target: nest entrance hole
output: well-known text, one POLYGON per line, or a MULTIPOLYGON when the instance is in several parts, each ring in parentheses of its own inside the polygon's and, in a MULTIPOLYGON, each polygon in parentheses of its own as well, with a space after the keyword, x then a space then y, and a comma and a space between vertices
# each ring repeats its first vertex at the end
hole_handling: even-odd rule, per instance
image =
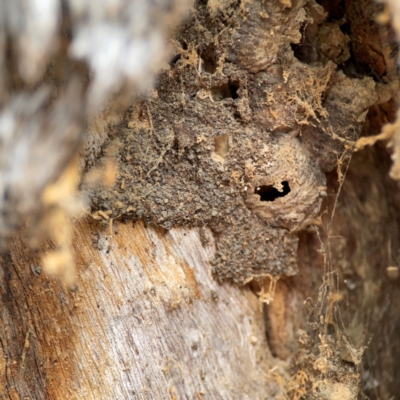
POLYGON ((173 57, 171 59, 169 63, 172 66, 176 64, 177 64, 177 63, 181 58, 181 54, 178 54, 173 57))
POLYGON ((203 63, 203 67, 204 71, 213 74, 216 72, 217 68, 217 58, 215 52, 215 48, 213 44, 211 44, 202 52, 201 56, 203 63))
POLYGON ((283 181, 282 183, 281 181, 282 187, 282 191, 280 191, 272 185, 263 185, 256 187, 254 193, 260 196, 260 201, 267 201, 271 202, 277 199, 278 198, 286 196, 291 190, 288 181, 283 181))
POLYGON ((239 96, 237 92, 239 88, 239 82, 229 81, 228 83, 220 85, 221 86, 213 87, 211 90, 211 94, 214 101, 220 101, 228 98, 237 99, 239 96))

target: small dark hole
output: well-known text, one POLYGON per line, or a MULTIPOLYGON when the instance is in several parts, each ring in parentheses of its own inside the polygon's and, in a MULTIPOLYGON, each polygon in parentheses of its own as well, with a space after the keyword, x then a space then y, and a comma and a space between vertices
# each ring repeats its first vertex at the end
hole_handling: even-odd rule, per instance
POLYGON ((340 26, 340 29, 344 34, 351 35, 351 26, 350 22, 346 21, 348 22, 345 22, 344 24, 340 26))
POLYGON ((213 74, 216 72, 217 66, 217 61, 215 53, 215 49, 213 44, 211 44, 203 51, 201 56, 203 61, 203 67, 204 71, 213 74))
POLYGON ((333 21, 342 19, 344 17, 346 10, 346 2, 343 0, 316 0, 317 3, 324 7, 324 9, 328 12, 329 16, 328 17, 328 21, 333 21))
POLYGON ((239 96, 237 92, 239 88, 239 84, 236 82, 229 81, 229 82, 220 86, 214 87, 211 90, 211 94, 214 101, 220 101, 227 98, 237 99, 239 96))
POLYGON ((328 331, 327 333, 333 337, 334 337, 337 331, 337 329, 335 327, 332 323, 328 323, 330 324, 327 324, 327 331, 328 331))
POLYGON ((316 61, 316 57, 314 53, 312 44, 308 41, 304 41, 306 42, 299 44, 295 44, 291 43, 290 45, 294 53, 294 56, 300 61, 307 64, 310 64, 316 61))
POLYGON ((300 61, 307 64, 311 64, 317 62, 319 58, 319 54, 317 50, 317 46, 316 44, 317 40, 316 36, 318 32, 316 25, 303 23, 300 28, 300 30, 302 37, 300 43, 291 43, 290 45, 293 51, 295 57, 300 61))
POLYGON ((171 59, 169 64, 172 66, 173 65, 177 63, 181 58, 181 54, 178 54, 176 55, 171 59))
POLYGON ((236 82, 231 82, 230 80, 229 84, 229 88, 231 96, 231 98, 236 99, 240 96, 237 93, 237 92, 239 88, 239 84, 236 82))
POLYGON ((291 190, 288 182, 286 181, 281 182, 283 189, 281 192, 272 185, 263 185, 256 188, 254 193, 260 196, 260 200, 263 201, 269 201, 271 202, 280 197, 283 197, 287 195, 291 190))

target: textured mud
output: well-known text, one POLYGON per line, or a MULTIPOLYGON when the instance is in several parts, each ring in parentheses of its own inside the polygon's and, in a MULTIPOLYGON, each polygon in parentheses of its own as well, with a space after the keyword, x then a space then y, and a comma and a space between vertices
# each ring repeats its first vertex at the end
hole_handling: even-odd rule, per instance
POLYGON ((339 23, 327 21, 327 12, 312 0, 262 2, 207 2, 199 1, 192 16, 174 39, 175 56, 159 74, 153 92, 132 107, 125 116, 123 123, 104 140, 102 155, 87 162, 87 170, 104 165, 112 158, 117 164, 116 184, 111 190, 104 188, 89 189, 93 205, 93 214, 116 218, 139 220, 168 229, 174 226, 210 226, 217 238, 217 251, 213 269, 217 277, 243 283, 257 276, 291 274, 296 273, 297 231, 317 222, 321 203, 326 193, 324 172, 332 170, 349 154, 360 132, 368 109, 379 100, 377 85, 371 77, 356 78, 346 75, 342 65, 350 56, 349 37, 341 31, 339 23), (305 26, 310 26, 321 43, 310 52, 312 59, 302 57, 307 41, 305 26), (334 35, 335 41, 324 40, 334 35))

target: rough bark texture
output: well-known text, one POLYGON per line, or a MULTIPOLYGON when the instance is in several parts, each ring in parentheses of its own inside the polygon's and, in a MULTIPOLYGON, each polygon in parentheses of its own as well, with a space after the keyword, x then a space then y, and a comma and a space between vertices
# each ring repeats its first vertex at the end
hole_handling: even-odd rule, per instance
MULTIPOLYGON (((132 88, 142 88, 166 53, 160 50, 163 36, 183 14, 179 1, 98 3, 62 2, 62 8, 47 0, 49 15, 62 15, 60 32, 37 47, 40 38, 58 32, 50 17, 43 26, 29 24, 18 34, 18 22, 35 20, 34 9, 24 7, 25 2, 4 3, 4 15, 11 15, 9 23, 0 24, 3 67, 0 128, 0 245, 10 239, 0 263, 0 398, 19 399, 320 399, 395 399, 400 390, 398 375, 400 354, 396 343, 399 333, 400 196, 396 179, 398 125, 395 121, 398 98, 397 47, 388 10, 370 0, 269 0, 263 1, 199 0, 170 40, 175 56, 158 71, 153 91, 132 95, 132 88), (77 201, 71 197, 80 175, 89 215, 73 226, 67 216, 77 216, 77 201), (390 150, 380 143, 365 149, 379 140, 389 140, 390 150), (62 276, 61 280, 49 277, 48 272, 62 276), (102 59, 103 43, 109 58, 102 59), (83 140, 78 161, 78 144, 83 140), (42 162, 48 153, 52 160, 42 162)), ((397 3, 387 0, 395 12, 397 3)), ((393 28, 399 27, 394 13, 393 28)))

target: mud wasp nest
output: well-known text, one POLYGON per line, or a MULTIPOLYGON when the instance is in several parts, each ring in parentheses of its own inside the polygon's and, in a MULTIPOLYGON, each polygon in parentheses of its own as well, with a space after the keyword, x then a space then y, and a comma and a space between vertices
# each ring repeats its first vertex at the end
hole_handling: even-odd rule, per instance
POLYGON ((265 174, 256 175, 246 200, 246 206, 271 226, 287 228, 292 231, 296 231, 312 223, 316 218, 320 209, 323 198, 326 194, 325 177, 311 160, 309 155, 296 138, 292 138, 279 141, 272 145, 273 161, 269 161, 265 168, 265 174))

